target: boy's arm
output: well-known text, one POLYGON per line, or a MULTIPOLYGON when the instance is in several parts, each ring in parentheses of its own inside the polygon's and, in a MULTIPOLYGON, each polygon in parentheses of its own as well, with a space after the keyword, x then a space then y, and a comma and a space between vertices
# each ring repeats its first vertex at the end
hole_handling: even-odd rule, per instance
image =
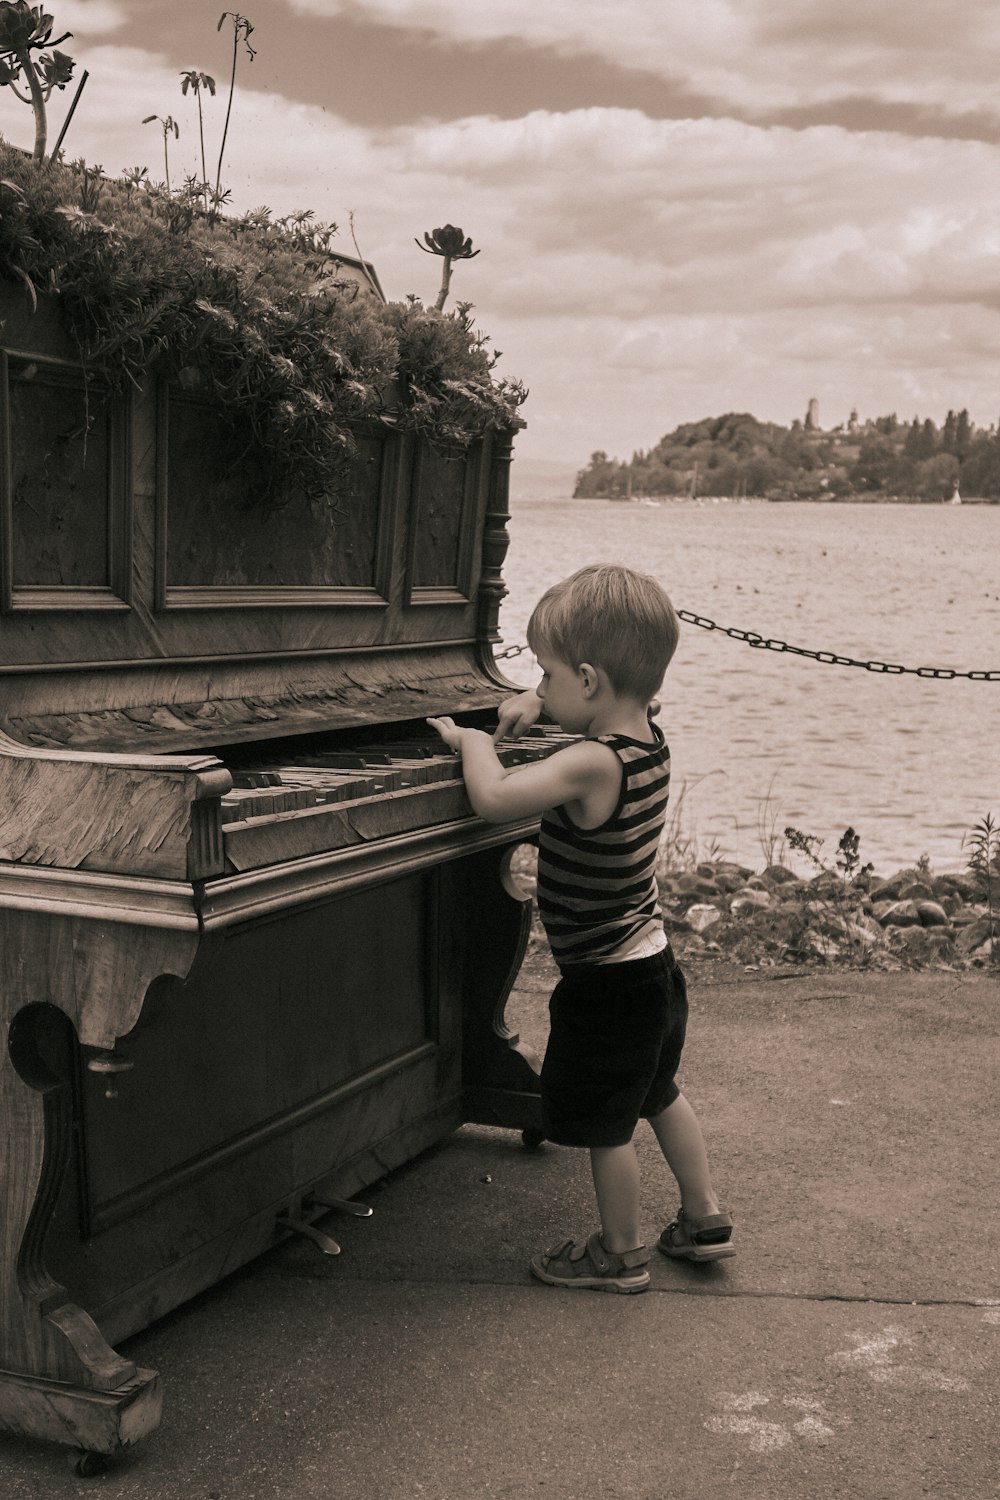
POLYGON ((580 741, 539 761, 507 769, 498 760, 490 734, 475 729, 456 726, 451 718, 431 718, 427 721, 450 747, 461 754, 466 789, 474 811, 486 821, 496 823, 513 822, 568 803, 586 806, 592 801, 617 796, 621 778, 621 765, 611 748, 593 741, 580 741))

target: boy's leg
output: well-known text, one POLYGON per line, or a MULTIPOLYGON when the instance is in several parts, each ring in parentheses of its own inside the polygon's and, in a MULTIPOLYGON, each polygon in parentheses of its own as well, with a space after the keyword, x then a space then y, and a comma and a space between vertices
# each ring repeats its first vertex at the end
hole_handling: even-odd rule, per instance
POLYGON ((674 1101, 650 1121, 669 1166, 677 1180, 681 1195, 682 1206, 675 1220, 664 1229, 659 1238, 658 1247, 665 1256, 696 1261, 711 1261, 735 1255, 732 1243, 732 1220, 727 1213, 720 1212, 711 1179, 706 1149, 697 1116, 685 1096, 679 1095, 674 1101))
POLYGON ((634 1146, 629 1144, 610 1147, 592 1147, 590 1151, 593 1180, 602 1227, 602 1242, 608 1251, 620 1254, 636 1249, 643 1243, 640 1226, 640 1174, 634 1146))
POLYGON ((639 1170, 634 1148, 629 1144, 624 1146, 591 1148, 591 1163, 603 1231, 593 1233, 585 1243, 578 1244, 568 1239, 532 1259, 530 1269, 537 1278, 551 1285, 627 1293, 643 1292, 650 1284, 649 1272, 645 1269, 651 1254, 641 1239, 639 1224, 639 1170))
POLYGON ((682 1205, 688 1215, 695 1218, 717 1213, 719 1208, 712 1184, 707 1153, 699 1122, 694 1110, 682 1093, 675 1100, 650 1121, 665 1158, 678 1183, 682 1205))

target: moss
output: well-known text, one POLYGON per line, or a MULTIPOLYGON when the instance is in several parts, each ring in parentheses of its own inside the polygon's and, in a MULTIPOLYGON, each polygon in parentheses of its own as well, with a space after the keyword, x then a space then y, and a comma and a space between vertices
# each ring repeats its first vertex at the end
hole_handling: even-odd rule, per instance
POLYGON ((22 283, 29 295, 55 292, 84 367, 118 388, 157 372, 204 390, 245 430, 270 474, 273 494, 292 486, 313 495, 327 488, 332 467, 353 450, 358 424, 385 416, 441 445, 464 447, 491 428, 510 430, 521 425, 517 410, 526 393, 518 383, 494 380, 487 339, 475 330, 467 305, 448 315, 414 302, 384 305, 341 274, 327 233, 307 216, 276 223, 265 209, 238 219, 205 214, 186 193, 172 195, 133 179, 110 180, 82 163, 37 165, 0 141, 0 277, 22 283))

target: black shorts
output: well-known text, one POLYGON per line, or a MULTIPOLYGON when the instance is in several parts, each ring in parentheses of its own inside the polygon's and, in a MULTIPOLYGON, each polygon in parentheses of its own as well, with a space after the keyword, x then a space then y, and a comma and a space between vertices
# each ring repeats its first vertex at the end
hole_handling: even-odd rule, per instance
POLYGON ((543 1117, 547 1138, 558 1144, 582 1146, 616 1146, 630 1142, 639 1117, 655 1117, 679 1096, 675 1078, 684 1042, 688 1007, 684 976, 669 947, 651 957, 607 965, 579 965, 565 968, 550 1000, 551 1029, 541 1074, 543 1117))

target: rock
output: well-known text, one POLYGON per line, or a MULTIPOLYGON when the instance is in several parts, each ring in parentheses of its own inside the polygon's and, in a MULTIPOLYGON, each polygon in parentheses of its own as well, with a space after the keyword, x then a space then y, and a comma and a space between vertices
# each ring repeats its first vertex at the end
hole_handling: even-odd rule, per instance
POLYGON ((663 910, 663 922, 665 930, 668 934, 681 933, 686 933, 692 930, 687 919, 668 910, 663 910))
POLYGON ((720 921, 722 914, 717 906, 705 904, 695 904, 690 907, 686 914, 686 920, 692 931, 700 934, 720 921))
POLYGON ((872 885, 870 893, 873 902, 890 902, 898 899, 901 886, 901 882, 897 877, 881 881, 877 881, 872 885))
POLYGON ((888 926, 901 927, 914 927, 922 925, 917 906, 914 901, 897 901, 887 903, 877 902, 874 906, 874 915, 883 927, 888 926))
POLYGON ((913 881, 902 886, 899 895, 899 900, 912 900, 921 901, 934 899, 934 893, 930 885, 921 881, 913 881))
POLYGON ((876 920, 863 912, 858 912, 852 920, 848 920, 846 925, 849 935, 856 941, 863 941, 872 945, 878 945, 886 942, 886 933, 876 920))
POLYGON ((940 900, 944 895, 953 895, 964 901, 973 901, 978 893, 978 886, 976 881, 973 877, 959 874, 948 874, 933 878, 934 895, 940 900))
POLYGON ((960 929, 956 939, 956 946, 959 952, 966 955, 971 955, 979 949, 981 945, 988 941, 991 935, 991 920, 988 913, 975 918, 976 920, 960 929))
POLYGON ((910 958, 917 958, 926 957, 929 951, 926 930, 918 925, 907 927, 894 927, 889 930, 888 937, 893 948, 897 950, 904 950, 910 958))
POLYGON ((688 873, 680 876, 668 877, 670 887, 677 895, 694 897, 717 896, 719 892, 714 880, 695 874, 688 873))
POLYGON ((950 953, 953 947, 952 934, 947 929, 937 928, 910 927, 890 929, 890 942, 897 951, 903 951, 911 962, 928 962, 939 958, 945 953, 950 953))
POLYGON ((766 882, 777 885, 796 881, 798 877, 788 868, 779 864, 770 864, 764 870, 761 878, 766 882))
POLYGON ((751 886, 747 886, 734 896, 730 905, 730 909, 733 915, 742 915, 750 911, 771 906, 772 897, 768 891, 751 886))
POLYGON ((949 915, 942 905, 932 899, 923 899, 916 902, 917 913, 921 924, 925 927, 948 927, 950 923, 949 915))
POLYGON ((988 915, 987 909, 979 906, 967 906, 963 905, 954 912, 952 916, 953 926, 965 926, 973 923, 988 915))
POLYGON ((801 948, 825 960, 831 960, 840 956, 841 949, 839 943, 830 936, 810 930, 804 934, 801 948))
POLYGON ((939 879, 951 879, 956 878, 951 876, 937 877, 929 869, 922 866, 910 866, 898 870, 891 877, 881 880, 873 876, 873 894, 882 899, 903 899, 910 888, 920 886, 932 896, 936 895, 936 886, 939 879))

